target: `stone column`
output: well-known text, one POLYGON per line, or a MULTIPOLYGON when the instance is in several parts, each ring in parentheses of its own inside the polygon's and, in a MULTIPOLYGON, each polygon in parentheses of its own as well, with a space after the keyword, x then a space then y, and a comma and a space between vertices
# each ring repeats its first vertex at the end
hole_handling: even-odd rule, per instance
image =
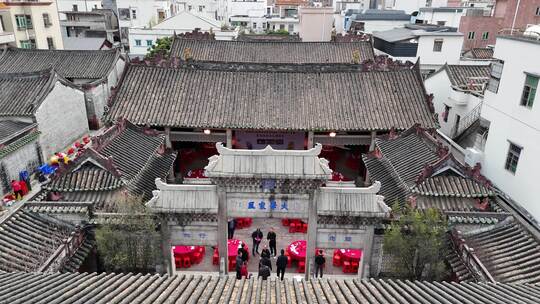
POLYGON ((220 258, 219 268, 220 275, 228 275, 228 238, 227 231, 228 221, 226 199, 226 191, 218 187, 218 228, 217 237, 219 254, 220 258))
POLYGON ((367 225, 366 228, 366 233, 364 246, 363 250, 362 263, 365 271, 358 274, 369 277, 370 275, 369 271, 371 263, 372 250, 373 246, 374 230, 374 226, 372 225, 367 225))
POLYGON ((307 144, 307 148, 308 150, 314 147, 314 133, 313 131, 309 131, 308 133, 307 144))
POLYGON ((230 129, 226 129, 226 147, 232 149, 232 130, 230 129))
POLYGON ((161 235, 161 247, 163 262, 164 270, 169 276, 173 275, 173 269, 172 252, 171 254, 172 247, 170 229, 168 222, 168 217, 165 215, 161 215, 161 227, 160 231, 161 235))
POLYGON ((373 151, 373 150, 375 147, 376 131, 372 131, 371 134, 371 139, 369 151, 373 151))
POLYGON ((171 130, 170 127, 165 127, 165 143, 167 148, 172 148, 172 144, 170 138, 170 134, 171 130))
POLYGON ((308 281, 314 268, 314 258, 315 250, 317 242, 317 216, 318 194, 318 190, 314 190, 309 193, 308 221, 307 243, 306 254, 306 260, 305 279, 308 281))

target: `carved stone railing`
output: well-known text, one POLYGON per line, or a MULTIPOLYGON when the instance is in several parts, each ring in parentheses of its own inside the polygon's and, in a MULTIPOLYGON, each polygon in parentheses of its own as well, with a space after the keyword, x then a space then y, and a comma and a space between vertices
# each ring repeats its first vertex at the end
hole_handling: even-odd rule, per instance
POLYGON ((462 236, 460 231, 454 229, 451 233, 451 239, 453 248, 458 254, 467 267, 471 273, 478 281, 485 282, 495 283, 496 282, 487 269, 477 256, 473 248, 469 247, 462 236))
POLYGON ((72 232, 68 238, 64 239, 62 244, 56 250, 43 264, 38 270, 38 272, 55 272, 59 270, 63 267, 82 245, 86 238, 86 234, 85 230, 80 228, 80 226, 77 226, 75 231, 72 232))

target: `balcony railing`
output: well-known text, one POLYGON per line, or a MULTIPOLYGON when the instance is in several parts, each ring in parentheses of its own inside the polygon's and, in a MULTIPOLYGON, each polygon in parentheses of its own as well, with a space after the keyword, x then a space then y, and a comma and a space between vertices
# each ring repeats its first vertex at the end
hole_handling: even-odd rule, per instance
POLYGON ((460 120, 458 124, 453 127, 451 131, 451 136, 453 139, 459 136, 466 130, 476 122, 480 117, 482 106, 482 102, 480 102, 475 108, 460 120))

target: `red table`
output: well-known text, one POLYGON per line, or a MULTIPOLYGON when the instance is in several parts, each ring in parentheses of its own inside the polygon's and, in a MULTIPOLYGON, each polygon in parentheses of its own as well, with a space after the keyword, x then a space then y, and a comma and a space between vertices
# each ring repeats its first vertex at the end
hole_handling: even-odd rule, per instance
POLYGON ((287 249, 292 259, 302 261, 304 261, 306 256, 307 242, 304 240, 298 240, 293 242, 289 245, 287 249))
POLYGON ((196 248, 195 246, 173 246, 173 251, 175 255, 184 256, 193 254, 195 252, 196 248))
POLYGON ((359 262, 362 256, 362 250, 358 249, 340 249, 339 252, 343 258, 343 260, 354 261, 359 262))
POLYGON ((189 268, 193 264, 197 264, 201 262, 203 258, 205 249, 201 246, 174 246, 172 247, 175 263, 177 268, 182 268, 180 267, 189 268))
POLYGON ((238 251, 241 247, 241 244, 244 243, 244 247, 249 254, 249 250, 247 244, 237 239, 231 239, 229 240, 228 241, 228 255, 229 259, 235 259, 238 253, 238 251))

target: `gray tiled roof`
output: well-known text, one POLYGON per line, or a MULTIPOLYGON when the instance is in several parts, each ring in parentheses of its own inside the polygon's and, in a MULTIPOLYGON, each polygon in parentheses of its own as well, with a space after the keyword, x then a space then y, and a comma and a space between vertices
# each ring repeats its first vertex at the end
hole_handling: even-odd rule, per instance
POLYGON ((536 304, 540 295, 540 287, 526 284, 517 285, 505 284, 431 282, 391 280, 325 279, 316 279, 308 281, 286 279, 282 282, 273 278, 266 281, 253 279, 245 280, 237 280, 233 277, 206 276, 185 274, 170 277, 156 275, 130 274, 95 274, 42 274, 0 273, 0 301, 8 303, 22 302, 67 303, 217 303, 281 303, 285 304, 318 303, 362 303, 381 304, 385 303, 402 304, 414 303, 433 304, 451 304, 463 303, 472 304, 503 303, 536 304))
POLYGON ((66 168, 64 172, 58 173, 46 187, 47 191, 57 191, 61 193, 64 201, 94 201, 99 209, 119 196, 121 190, 127 189, 130 193, 147 199, 152 196, 151 190, 155 190, 155 178, 165 179, 170 170, 176 157, 175 153, 164 150, 165 139, 164 135, 153 131, 149 132, 128 122, 124 121, 112 127, 100 136, 93 138, 91 148, 84 153, 74 162, 66 168))
POLYGON ((54 73, 50 69, 37 72, 27 73, 0 74, 0 116, 29 116, 33 115, 50 90, 56 78, 54 73))
POLYGON ((470 77, 480 77, 487 78, 484 80, 474 80, 474 83, 487 83, 488 79, 490 76, 490 65, 447 65, 446 68, 450 80, 452 85, 460 87, 467 87, 470 77))
POLYGON ((468 232, 463 235, 466 243, 473 248, 476 254, 480 260, 486 267, 495 280, 499 282, 510 283, 532 283, 536 284, 540 283, 540 242, 530 232, 525 229, 511 217, 490 227, 468 232))
POLYGON ((103 51, 95 51, 87 50, 83 51, 65 50, 42 50, 34 49, 30 50, 14 48, 10 48, 0 55, 0 73, 9 73, 32 72, 53 68, 60 76, 70 79, 101 79, 107 76, 110 70, 114 65, 119 55, 119 51, 115 49, 103 51))
POLYGON ((7 141, 11 139, 31 128, 36 125, 32 123, 12 120, 2 120, 0 123, 0 145, 7 141))
POLYGON ((264 41, 232 41, 189 39, 176 37, 171 47, 171 57, 178 57, 185 61, 184 54, 184 49, 190 49, 191 59, 201 61, 238 62, 267 63, 290 63, 294 64, 311 63, 353 63, 353 54, 356 50, 360 50, 360 57, 361 61, 372 59, 374 58, 374 52, 371 43, 366 41, 356 42, 298 42, 280 41, 274 42, 264 41))
POLYGON ((456 197, 467 197, 471 198, 492 196, 495 195, 493 191, 480 183, 470 178, 448 175, 442 175, 440 176, 430 177, 425 179, 424 181, 417 185, 412 190, 412 192, 422 195, 456 197))
POLYGON ((473 57, 473 58, 482 59, 489 59, 493 58, 494 50, 493 48, 473 48, 472 50, 471 48, 471 53, 473 57))
POLYGON ((428 105, 422 82, 415 69, 402 69, 390 71, 354 72, 302 72, 234 71, 209 70, 198 68, 167 68, 139 65, 130 65, 108 116, 110 120, 122 117, 140 125, 198 128, 218 128, 286 130, 388 130, 392 128, 405 129, 416 123, 432 127, 436 125, 428 105))
POLYGON ((74 226, 56 220, 54 221, 38 213, 19 209, 3 220, 0 224, 0 270, 5 271, 36 271, 58 248, 74 229, 74 226))

